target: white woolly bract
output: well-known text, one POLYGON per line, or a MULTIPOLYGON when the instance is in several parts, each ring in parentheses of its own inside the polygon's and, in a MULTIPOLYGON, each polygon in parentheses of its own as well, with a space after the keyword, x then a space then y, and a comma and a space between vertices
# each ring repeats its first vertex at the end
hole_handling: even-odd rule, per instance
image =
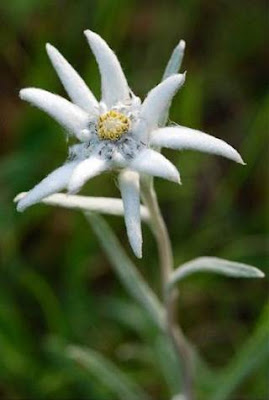
POLYGON ((128 238, 131 246, 135 254, 138 258, 142 258, 142 233, 141 228, 140 205, 140 195, 139 178, 139 174, 133 171, 125 170, 119 176, 119 185, 122 197, 124 208, 124 215, 128 238))
POLYGON ((195 150, 208 153, 219 155, 227 158, 242 164, 244 163, 239 153, 231 146, 224 141, 210 135, 197 130, 180 126, 175 127, 170 127, 162 128, 152 132, 150 140, 150 145, 158 147, 165 147, 178 150, 187 149, 195 150))
POLYGON ((186 44, 184 40, 180 40, 180 41, 173 51, 171 56, 166 67, 162 80, 166 79, 170 76, 176 73, 180 70, 181 65, 184 55, 185 48, 186 44))
MULTIPOLYGON (((41 202, 47 205, 55 206, 84 211, 89 211, 117 216, 124 216, 123 201, 118 198, 98 197, 94 197, 75 195, 68 194, 62 193, 56 193, 42 199, 41 202)), ((144 205, 140 205, 140 209, 141 219, 145 221, 149 221, 149 214, 148 210, 144 205)), ((15 197, 14 202, 18 202, 26 196, 28 192, 22 192, 15 197)))
POLYGON ((79 107, 58 95, 54 94, 42 89, 34 88, 25 88, 20 91, 20 95, 21 99, 29 102, 35 106, 43 110, 53 118, 66 129, 71 133, 75 134, 79 139, 82 130, 87 128, 89 117, 87 113, 79 107))
POLYGON ((180 184, 180 176, 178 171, 174 165, 166 158, 161 154, 153 150, 149 149, 145 149, 139 153, 137 157, 129 164, 129 168, 138 172, 167 179, 180 184))
POLYGON ((156 128, 160 119, 162 119, 165 115, 173 97, 177 91, 183 84, 185 80, 185 74, 176 74, 171 76, 162 82, 150 91, 143 103, 141 107, 140 118, 141 122, 146 121, 149 131, 156 128))
POLYGON ((142 254, 142 241, 140 212, 149 212, 140 206, 139 193, 139 174, 146 174, 159 177, 180 183, 179 173, 172 163, 156 150, 162 147, 177 149, 191 149, 221 155, 243 164, 242 159, 236 150, 223 141, 199 131, 178 126, 158 129, 159 126, 165 126, 172 98, 185 81, 185 74, 177 74, 184 52, 185 42, 181 41, 173 52, 164 74, 164 80, 149 92, 143 103, 131 92, 120 64, 115 54, 99 35, 87 30, 85 35, 96 58, 101 75, 102 91, 102 99, 99 104, 84 81, 57 49, 48 44, 47 51, 51 61, 61 81, 73 103, 59 96, 38 88, 28 88, 20 91, 20 97, 46 112, 69 132, 75 135, 81 143, 70 146, 69 157, 70 161, 50 174, 18 201, 18 210, 22 211, 27 207, 40 201, 71 208, 88 209, 104 212, 117 213, 122 212, 122 203, 102 201, 78 199, 79 196, 69 196, 62 194, 51 195, 66 188, 70 192, 77 192, 90 179, 109 169, 114 170, 120 173, 119 183, 124 205, 124 213, 128 236, 134 252, 140 258, 142 254), (106 141, 100 132, 100 122, 107 118, 104 114, 123 114, 128 120, 128 129, 118 137, 106 127, 107 132, 106 141))
POLYGON ((122 102, 126 101, 129 97, 129 88, 125 76, 123 72, 120 64, 114 52, 110 48, 104 40, 97 34, 87 29, 84 33, 95 56, 98 64, 101 76, 102 90, 102 100, 107 106, 109 108, 116 104, 118 102, 122 102))
POLYGON ((80 190, 83 185, 90 179, 96 176, 105 171, 108 167, 107 162, 103 159, 93 156, 89 158, 80 162, 74 170, 69 182, 68 187, 68 192, 75 193, 80 190))
POLYGON ((71 100, 77 105, 86 111, 90 113, 94 112, 94 109, 98 107, 98 103, 94 96, 84 81, 77 72, 61 54, 56 48, 49 44, 47 44, 46 47, 48 55, 63 85, 71 100))
POLYGON ((78 164, 77 160, 66 164, 65 164, 52 172, 31 190, 27 194, 26 196, 21 199, 18 203, 17 208, 18 211, 24 211, 28 207, 34 204, 40 202, 44 198, 58 191, 60 191, 66 188, 70 178, 74 169, 78 164))

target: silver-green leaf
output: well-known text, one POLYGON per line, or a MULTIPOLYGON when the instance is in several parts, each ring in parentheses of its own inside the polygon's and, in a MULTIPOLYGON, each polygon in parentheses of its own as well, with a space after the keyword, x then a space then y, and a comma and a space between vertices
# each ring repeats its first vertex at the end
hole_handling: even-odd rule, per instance
POLYGON ((169 285, 169 289, 175 284, 190 275, 197 272, 210 272, 224 275, 236 278, 260 278, 264 277, 264 273, 256 267, 250 266, 246 264, 230 261, 224 259, 213 257, 200 257, 184 264, 175 269, 170 278, 169 285))
POLYGON ((119 241, 109 226, 101 216, 93 213, 85 213, 86 217, 99 240, 102 247, 108 256, 112 266, 123 284, 131 296, 146 309, 150 316, 158 326, 162 329, 164 328, 164 312, 163 307, 154 293, 145 281, 132 262, 121 245, 119 241))

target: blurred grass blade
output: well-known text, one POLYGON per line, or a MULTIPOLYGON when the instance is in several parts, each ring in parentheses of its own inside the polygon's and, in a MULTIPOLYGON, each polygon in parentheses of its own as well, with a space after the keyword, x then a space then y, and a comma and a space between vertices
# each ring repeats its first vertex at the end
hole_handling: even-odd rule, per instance
MULTIPOLYGON (((45 204, 55 206, 62 207, 70 209, 75 209, 83 211, 91 211, 99 213, 120 216, 124 216, 123 204, 122 200, 117 198, 101 197, 91 197, 87 196, 73 195, 61 193, 57 193, 44 198, 41 202, 45 204)), ((141 205, 140 209, 141 213, 141 219, 147 221, 149 218, 149 214, 147 209, 145 206, 141 205)), ((22 192, 15 197, 14 202, 17 202, 25 196, 28 192, 22 192)))
POLYGON ((151 373, 152 377, 156 376, 156 379, 161 374, 166 382, 171 394, 176 393, 181 390, 181 380, 179 375, 180 365, 170 341, 167 336, 159 332, 158 328, 156 326, 148 317, 145 310, 142 310, 135 302, 127 302, 120 299, 111 299, 104 301, 103 317, 107 319, 113 319, 116 323, 133 331, 140 337, 141 341, 147 344, 150 355, 149 365, 151 365, 151 373))
POLYGON ((159 335, 152 343, 154 351, 154 356, 153 361, 155 365, 155 368, 159 369, 165 380, 169 388, 171 394, 181 391, 182 387, 182 379, 181 381, 182 372, 180 363, 177 357, 171 342, 166 335, 159 335))
POLYGON ((169 283, 169 288, 181 280, 194 273, 199 272, 211 272, 228 276, 238 278, 260 278, 264 277, 264 273, 258 269, 254 267, 241 263, 230 261, 224 259, 213 257, 200 257, 184 264, 178 267, 172 274, 169 283))
POLYGON ((88 372, 101 382, 122 400, 147 400, 149 398, 143 390, 132 381, 110 361, 106 359, 100 354, 90 349, 77 346, 71 346, 71 345, 66 348, 66 353, 68 357, 76 361, 88 370, 88 372))
POLYGON ((47 323, 48 327, 52 332, 57 333, 64 335, 67 333, 67 326, 63 311, 62 310, 57 298, 49 284, 46 281, 43 276, 33 271, 24 269, 23 273, 20 274, 20 282, 33 296, 36 300, 40 306, 44 314, 45 319, 47 323))
POLYGON ((241 384, 246 377, 260 366, 268 359, 269 351, 268 339, 269 331, 269 304, 267 304, 258 322, 256 329, 252 335, 238 352, 233 361, 228 366, 223 373, 221 373, 215 384, 215 392, 210 398, 210 400, 226 400, 231 399, 231 396, 236 387, 241 384))
POLYGON ((1 284, 0 289, 0 330, 1 334, 6 334, 7 336, 14 345, 14 346, 21 347, 25 350, 23 351, 31 352, 33 343, 32 331, 29 330, 25 320, 22 315, 24 315, 21 310, 16 303, 14 297, 7 293, 5 288, 1 284))
POLYGON ((180 69, 182 62, 184 54, 185 46, 185 42, 184 40, 180 40, 180 41, 173 51, 171 56, 169 60, 164 73, 162 79, 163 80, 167 79, 170 76, 177 73, 180 69))
POLYGON ((0 377, 2 381, 3 376, 11 374, 12 376, 21 377, 25 376, 25 372, 30 368, 33 368, 31 357, 29 354, 23 352, 22 348, 14 345, 10 340, 11 339, 0 330, 0 355, 1 353, 0 362, 0 377))
POLYGON ((99 240, 102 247, 106 253, 115 271, 131 296, 141 304, 148 312, 150 316, 161 329, 164 327, 164 311, 159 301, 136 268, 122 247, 119 241, 109 226, 101 216, 91 213, 85 213, 86 217, 99 240))

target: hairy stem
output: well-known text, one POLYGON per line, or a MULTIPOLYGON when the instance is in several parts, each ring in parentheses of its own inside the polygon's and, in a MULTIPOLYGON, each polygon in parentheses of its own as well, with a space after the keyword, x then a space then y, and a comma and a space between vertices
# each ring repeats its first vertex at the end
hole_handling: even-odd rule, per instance
POLYGON ((162 282, 163 298, 166 315, 166 326, 167 332, 171 339, 182 367, 183 388, 186 400, 193 400, 193 379, 192 356, 192 352, 183 334, 177 321, 177 316, 176 307, 178 294, 176 290, 172 291, 167 290, 169 278, 173 270, 173 257, 171 244, 167 228, 161 213, 152 181, 141 181, 141 189, 144 203, 149 209, 153 233, 156 239, 159 254, 162 282))

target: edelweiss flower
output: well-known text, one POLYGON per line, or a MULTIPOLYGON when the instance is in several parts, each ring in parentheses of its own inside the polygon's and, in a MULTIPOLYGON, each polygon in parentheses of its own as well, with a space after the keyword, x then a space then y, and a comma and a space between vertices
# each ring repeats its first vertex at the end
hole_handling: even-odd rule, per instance
POLYGON ((137 257, 142 257, 142 242, 140 208, 140 195, 139 182, 141 174, 156 176, 180 183, 180 176, 175 166, 159 152, 162 147, 177 149, 192 149, 224 156, 242 164, 243 162, 238 152, 225 142, 202 132, 181 126, 159 127, 167 114, 173 97, 185 80, 185 74, 176 74, 169 76, 169 66, 164 80, 150 91, 143 103, 130 89, 116 55, 99 35, 87 30, 85 35, 96 58, 101 75, 102 98, 99 103, 88 87, 78 74, 59 52, 51 45, 47 44, 47 52, 56 71, 72 102, 42 89, 27 88, 20 91, 20 97, 45 111, 67 130, 70 135, 74 135, 80 143, 70 147, 68 161, 50 174, 30 191, 18 202, 17 208, 20 212, 50 195, 65 189, 70 193, 76 193, 90 179, 108 170, 115 170, 119 172, 119 185, 123 201, 127 232, 131 246, 137 257))

